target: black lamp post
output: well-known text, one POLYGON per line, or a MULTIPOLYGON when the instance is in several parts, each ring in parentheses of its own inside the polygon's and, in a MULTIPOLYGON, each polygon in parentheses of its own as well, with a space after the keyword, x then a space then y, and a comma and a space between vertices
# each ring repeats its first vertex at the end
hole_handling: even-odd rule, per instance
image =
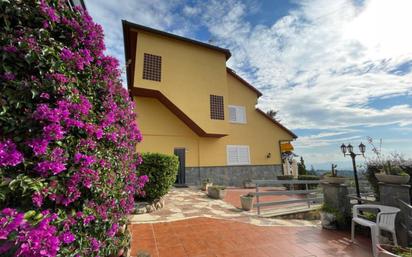
POLYGON ((353 146, 350 144, 347 145, 347 146, 344 144, 341 145, 341 150, 344 155, 345 156, 349 155, 352 159, 353 168, 355 183, 356 188, 356 192, 358 199, 358 203, 361 203, 359 199, 361 199, 359 187, 358 177, 357 174, 356 164, 355 157, 359 155, 364 156, 365 151, 366 149, 366 147, 362 142, 359 146, 360 154, 355 154, 353 151, 353 146))

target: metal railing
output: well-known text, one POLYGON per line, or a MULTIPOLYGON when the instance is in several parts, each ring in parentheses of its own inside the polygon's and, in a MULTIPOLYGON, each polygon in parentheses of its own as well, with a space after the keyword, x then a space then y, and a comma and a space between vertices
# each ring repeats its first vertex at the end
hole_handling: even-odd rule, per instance
POLYGON ((319 185, 321 181, 319 180, 253 180, 252 183, 256 184, 256 192, 252 193, 256 198, 256 202, 254 205, 257 209, 258 216, 261 214, 261 207, 271 206, 275 206, 289 204, 298 203, 302 203, 306 202, 309 209, 311 206, 311 204, 323 202, 323 198, 316 195, 319 191, 319 189, 309 189, 309 185, 319 185), (271 196, 274 195, 304 195, 307 197, 303 199, 296 199, 284 200, 265 202, 261 202, 260 197, 265 196, 271 196), (290 190, 268 191, 261 192, 259 188, 270 186, 279 186, 290 185, 305 185, 305 190, 290 190))

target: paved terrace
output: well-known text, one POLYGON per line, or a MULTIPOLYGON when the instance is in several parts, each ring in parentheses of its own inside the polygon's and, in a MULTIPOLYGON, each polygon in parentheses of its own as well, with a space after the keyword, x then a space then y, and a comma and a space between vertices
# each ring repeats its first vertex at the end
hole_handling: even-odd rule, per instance
MULTIPOLYGON (((193 189, 173 189, 166 197, 166 204, 163 209, 151 214, 135 215, 131 217, 132 246, 131 255, 136 257, 139 250, 150 253, 152 257, 165 257, 169 256, 178 257, 237 256, 237 257, 250 256, 257 257, 261 256, 294 257, 312 256, 323 257, 329 256, 344 257, 371 257, 370 240, 360 237, 355 245, 349 242, 349 234, 345 232, 322 230, 317 222, 298 220, 291 220, 271 219, 258 217, 254 211, 244 212, 224 201, 209 199, 203 192, 193 189)), ((235 198, 229 190, 227 200, 233 202, 235 198)), ((233 194, 239 194, 239 190, 233 190, 233 194)))

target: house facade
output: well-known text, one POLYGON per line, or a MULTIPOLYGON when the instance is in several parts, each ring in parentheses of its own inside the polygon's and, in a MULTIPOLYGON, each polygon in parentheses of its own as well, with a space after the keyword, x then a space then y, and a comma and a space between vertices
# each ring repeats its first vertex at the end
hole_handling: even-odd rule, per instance
POLYGON ((262 94, 255 88, 226 66, 226 62, 231 56, 229 50, 196 41, 128 22, 123 20, 128 89, 135 101, 138 115, 137 119, 144 139, 139 146, 139 152, 158 152, 178 155, 181 162, 178 179, 180 183, 199 184, 204 178, 210 178, 215 184, 240 185, 247 179, 275 179, 277 175, 282 174, 282 148, 290 147, 289 142, 296 138, 295 134, 256 108, 257 100, 262 94))

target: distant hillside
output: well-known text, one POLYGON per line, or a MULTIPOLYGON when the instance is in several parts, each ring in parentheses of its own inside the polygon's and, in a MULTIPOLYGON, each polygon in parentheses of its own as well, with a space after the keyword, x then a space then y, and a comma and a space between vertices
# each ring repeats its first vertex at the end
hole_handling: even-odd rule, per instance
MULTIPOLYGON (((338 175, 341 176, 349 177, 353 177, 353 171, 351 170, 338 170, 338 175)), ((316 174, 320 175, 324 175, 322 174, 327 173, 331 171, 329 170, 315 170, 316 174)), ((363 172, 361 169, 359 172, 358 170, 358 176, 362 176, 363 172)))

